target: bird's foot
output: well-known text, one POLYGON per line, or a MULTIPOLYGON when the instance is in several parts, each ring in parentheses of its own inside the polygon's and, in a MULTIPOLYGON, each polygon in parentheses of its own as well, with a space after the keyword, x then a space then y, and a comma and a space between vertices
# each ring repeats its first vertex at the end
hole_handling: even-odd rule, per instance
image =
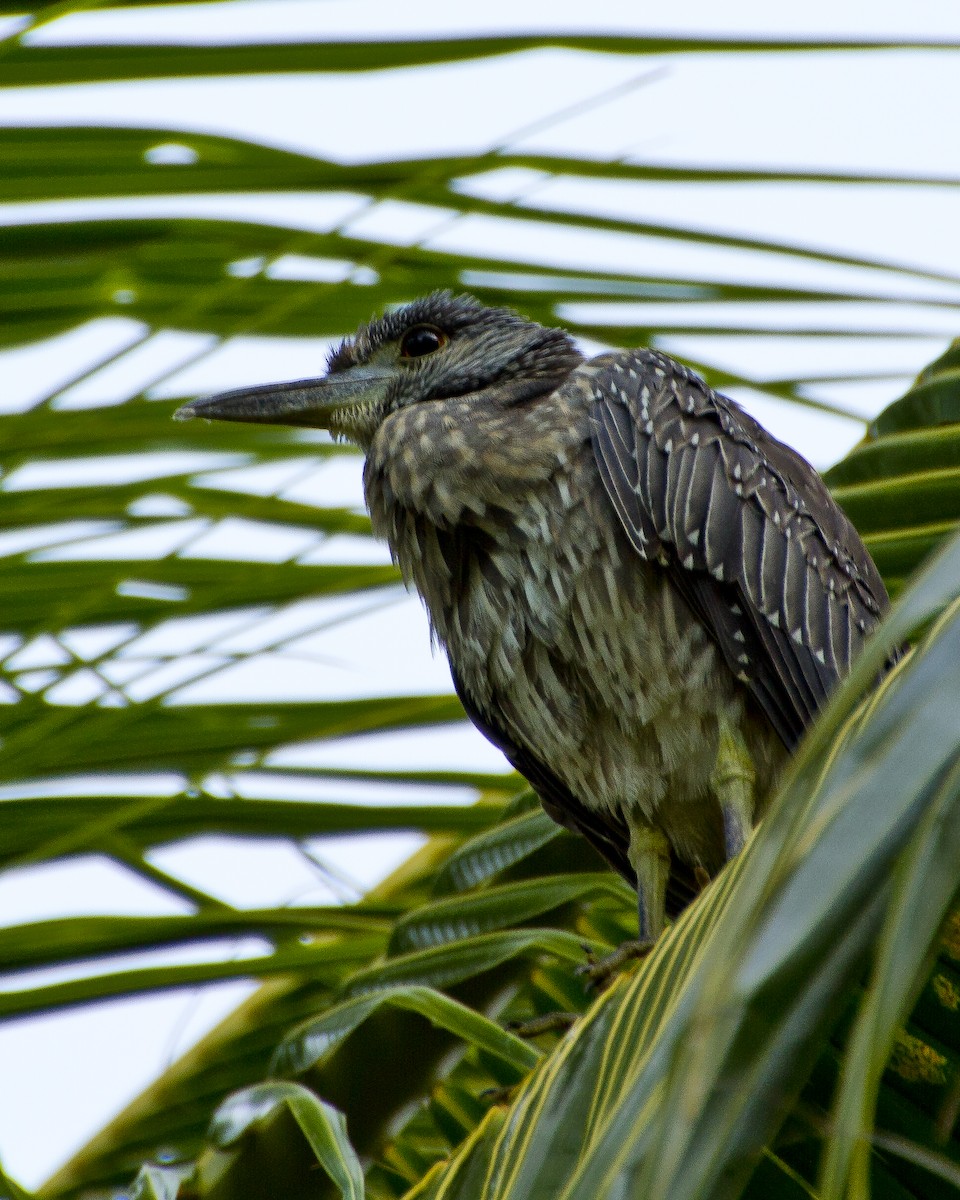
POLYGON ((696 864, 693 869, 694 877, 695 881, 700 892, 706 889, 711 881, 711 876, 702 865, 696 864))
POLYGON ((480 1100, 492 1106, 511 1103, 515 1096, 517 1084, 512 1086, 494 1087, 483 1090, 479 1095, 480 1100))
POLYGON ((597 992, 605 990, 628 963, 645 957, 653 947, 654 941, 650 938, 629 940, 622 943, 612 952, 598 959, 593 956, 592 952, 588 949, 588 962, 577 968, 577 974, 586 978, 588 989, 597 992))
POLYGON ((506 1028, 520 1038, 533 1038, 549 1032, 566 1032, 575 1022, 581 1014, 570 1012, 555 1011, 526 1021, 510 1021, 506 1028))

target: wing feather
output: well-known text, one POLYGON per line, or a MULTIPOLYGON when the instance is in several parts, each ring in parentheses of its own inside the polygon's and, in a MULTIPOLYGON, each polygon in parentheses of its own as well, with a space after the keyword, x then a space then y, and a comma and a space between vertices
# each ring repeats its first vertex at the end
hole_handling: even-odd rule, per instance
POLYGON ((794 746, 889 605, 884 585, 862 541, 813 468, 788 447, 777 441, 732 401, 713 392, 695 373, 654 351, 641 350, 602 356, 589 364, 594 424, 594 451, 607 494, 634 548, 647 560, 659 562, 788 747, 794 746))

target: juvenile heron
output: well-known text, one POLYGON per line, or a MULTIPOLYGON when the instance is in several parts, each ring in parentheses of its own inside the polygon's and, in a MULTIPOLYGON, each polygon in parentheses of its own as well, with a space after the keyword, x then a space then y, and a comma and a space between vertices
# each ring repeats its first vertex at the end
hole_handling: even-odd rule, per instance
POLYGON ((783 762, 888 606, 884 585, 865 546, 812 467, 687 368, 650 349, 620 351, 585 360, 568 333, 441 291, 373 320, 333 352, 324 378, 234 391, 186 404, 176 416, 319 427, 357 443, 365 453, 364 486, 374 530, 386 539, 404 577, 423 597, 435 635, 447 651, 457 692, 473 722, 532 784, 551 818, 583 835, 639 892, 639 939, 651 942, 662 930, 671 862, 681 875, 712 874, 741 847, 765 807, 783 762))

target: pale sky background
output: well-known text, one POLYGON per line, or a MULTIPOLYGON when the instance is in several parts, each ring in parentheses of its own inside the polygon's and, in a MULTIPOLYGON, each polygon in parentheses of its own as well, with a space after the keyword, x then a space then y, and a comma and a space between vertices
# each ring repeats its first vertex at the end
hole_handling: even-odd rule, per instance
MULTIPOLYGON (((459 64, 388 72, 0 89, 0 126, 60 122, 194 130, 247 138, 341 161, 501 146, 675 164, 778 166, 960 177, 960 54, 903 49, 862 56, 837 51, 818 55, 786 54, 723 55, 613 56, 553 49, 459 64), (651 70, 657 77, 586 114, 534 131, 537 121, 651 70)), ((392 201, 361 208, 353 195, 168 196, 154 200, 92 200, 0 206, 0 223, 67 221, 136 213, 228 217, 308 230, 342 228, 354 237, 580 268, 661 270, 671 278, 793 283, 896 299, 897 304, 808 304, 738 312, 738 319, 782 336, 671 333, 660 348, 755 378, 867 373, 888 375, 879 381, 809 385, 808 393, 867 419, 887 404, 960 330, 960 248, 957 189, 926 186, 837 189, 815 184, 697 186, 549 179, 528 171, 492 170, 462 182, 463 189, 497 198, 529 197, 544 208, 677 223, 799 243, 910 267, 913 273, 796 261, 767 253, 478 217, 450 220, 448 210, 392 201), (858 334, 887 322, 910 338, 866 339, 858 334), (843 335, 828 340, 804 336, 805 325, 835 327, 843 335)), ((402 9, 380 0, 251 0, 230 4, 91 12, 63 18, 27 35, 34 44, 237 41, 514 31, 815 35, 960 41, 960 10, 952 0, 903 3, 813 2, 789 11, 750 0, 677 0, 672 4, 489 2, 464 17, 467 7, 413 0, 402 9)), ((360 601, 335 599, 293 606, 270 621, 171 622, 127 645, 114 663, 115 684, 136 701, 178 685, 174 702, 249 696, 309 700, 450 690, 446 664, 432 654, 420 604, 398 591, 360 601), (233 654, 263 652, 191 685, 191 676, 233 654)), ((206 990, 119 1001, 0 1027, 0 1157, 11 1175, 34 1187, 251 988, 238 982, 206 990)), ((224 341, 172 330, 150 336, 123 312, 122 296, 116 314, 42 343, 0 353, 0 411, 19 411, 111 356, 121 356, 58 397, 61 408, 117 404, 136 386, 166 397, 320 372, 326 340, 238 337, 224 341)), ((253 536, 248 524, 198 522, 163 494, 162 475, 174 465, 224 487, 362 507, 358 459, 338 457, 318 469, 306 443, 304 459, 257 470, 207 450, 200 435, 190 458, 26 465, 2 481, 7 491, 76 483, 157 477, 152 550, 282 560, 387 562, 386 550, 360 538, 323 539, 289 529, 287 542, 253 536)), ((290 848, 200 840, 156 852, 157 863, 236 904, 321 903, 350 892, 326 881, 290 848)), ((0 921, 7 924, 78 912, 176 912, 170 897, 92 857, 0 877, 0 921)), ((500 770, 503 758, 467 726, 415 738, 386 735, 284 752, 274 763, 500 770)), ((840 458, 863 434, 860 421, 774 402, 756 391, 735 388, 735 397, 820 467, 840 458)), ((145 535, 65 521, 62 529, 0 534, 0 555, 32 547, 39 559, 142 555, 145 535)), ((365 889, 381 878, 420 842, 414 836, 324 842, 323 857, 365 889)), ((654 325, 681 317, 692 326, 725 319, 707 304, 611 302, 567 305, 557 316, 601 325, 611 312, 654 325)), ((58 648, 38 638, 9 662, 56 703, 85 703, 94 684, 75 673, 60 680, 58 648)), ((367 268, 290 254, 266 268, 277 278, 377 280, 367 268)), ((312 783, 310 797, 397 801, 397 789, 312 783)), ((405 802, 471 801, 464 789, 403 789, 405 802)), ((174 133, 156 148, 157 171, 184 151, 174 133)), ((267 771, 243 781, 248 794, 271 794, 267 771)), ((177 779, 142 779, 146 794, 179 787, 177 779)), ((226 951, 241 956, 262 949, 250 938, 226 951)))

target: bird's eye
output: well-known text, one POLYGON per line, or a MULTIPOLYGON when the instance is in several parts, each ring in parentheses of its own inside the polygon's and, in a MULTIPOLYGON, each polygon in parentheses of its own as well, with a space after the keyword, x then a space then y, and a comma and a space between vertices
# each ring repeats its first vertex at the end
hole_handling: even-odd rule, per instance
POLYGON ((404 333, 400 345, 400 353, 403 358, 419 358, 433 353, 442 348, 447 342, 447 337, 442 331, 432 326, 415 326, 404 333))

